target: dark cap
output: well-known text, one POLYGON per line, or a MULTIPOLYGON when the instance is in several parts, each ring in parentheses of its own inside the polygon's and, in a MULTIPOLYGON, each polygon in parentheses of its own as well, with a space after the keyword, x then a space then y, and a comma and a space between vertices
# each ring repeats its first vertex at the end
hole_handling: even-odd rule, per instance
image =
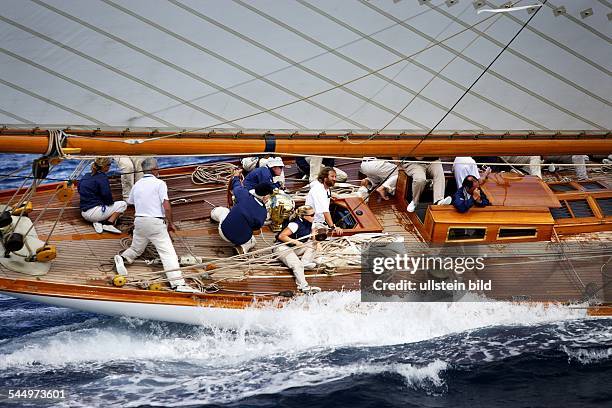
POLYGON ((270 183, 264 182, 256 185, 254 189, 256 194, 261 197, 268 195, 273 193, 274 188, 273 187, 270 183))

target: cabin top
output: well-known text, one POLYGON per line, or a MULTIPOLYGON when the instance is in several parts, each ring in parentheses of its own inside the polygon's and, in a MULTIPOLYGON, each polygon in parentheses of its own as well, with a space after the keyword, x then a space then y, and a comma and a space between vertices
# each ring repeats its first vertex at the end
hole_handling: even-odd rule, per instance
MULTIPOLYGON (((549 184, 534 176, 523 176, 510 173, 491 174, 482 187, 493 205, 484 208, 473 207, 466 213, 460 213, 451 205, 432 205, 422 199, 415 212, 406 214, 424 240, 433 244, 531 242, 540 241, 550 241, 556 234, 561 235, 612 230, 612 190, 600 182, 591 180, 575 182, 553 182, 549 184)), ((397 185, 396 198, 400 207, 405 209, 411 200, 411 179, 404 172, 400 171, 397 185)), ((447 180, 447 194, 454 186, 454 180, 447 180)))
POLYGON ((481 186, 493 206, 518 207, 537 207, 560 208, 561 204, 551 189, 539 178, 535 176, 522 176, 515 173, 507 172, 500 173, 492 173, 481 186))

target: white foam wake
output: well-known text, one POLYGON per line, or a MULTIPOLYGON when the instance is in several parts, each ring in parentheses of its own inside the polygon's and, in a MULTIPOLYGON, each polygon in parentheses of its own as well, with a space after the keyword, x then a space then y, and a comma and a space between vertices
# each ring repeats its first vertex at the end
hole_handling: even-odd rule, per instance
MULTIPOLYGON (((585 311, 556 306, 528 305, 516 305, 505 303, 359 303, 359 293, 323 293, 313 297, 300 297, 282 309, 269 308, 245 311, 242 324, 239 330, 206 329, 186 326, 183 333, 144 332, 133 325, 126 325, 127 319, 119 320, 125 323, 107 327, 73 328, 39 337, 35 334, 18 339, 3 347, 0 369, 32 364, 55 365, 86 362, 100 362, 117 360, 202 361, 238 362, 285 353, 298 353, 315 349, 346 346, 377 346, 410 343, 493 325, 528 325, 585 317, 585 311)), ((164 323, 146 323, 163 327, 164 323)))

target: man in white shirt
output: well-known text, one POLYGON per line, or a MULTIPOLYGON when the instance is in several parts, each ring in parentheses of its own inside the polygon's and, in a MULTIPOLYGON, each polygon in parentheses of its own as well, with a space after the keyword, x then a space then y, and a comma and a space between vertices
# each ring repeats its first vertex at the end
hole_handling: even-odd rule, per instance
POLYGON ((330 212, 331 188, 335 185, 336 179, 336 171, 331 167, 324 167, 319 173, 317 179, 310 184, 311 188, 306 198, 305 205, 312 207, 314 209, 315 215, 313 221, 315 231, 319 227, 326 225, 339 235, 342 235, 342 229, 335 225, 332 219, 330 212))
POLYGON ((182 276, 177 256, 168 232, 176 230, 172 218, 172 213, 167 191, 167 186, 165 182, 157 178, 159 170, 156 158, 148 158, 141 163, 144 176, 133 186, 127 201, 135 206, 135 216, 133 236, 131 246, 121 254, 115 256, 115 264, 117 272, 122 275, 127 275, 127 270, 124 265, 124 261, 130 264, 143 253, 148 243, 152 243, 159 254, 164 270, 173 270, 165 273, 169 283, 176 291, 194 293, 199 291, 187 285, 182 276))

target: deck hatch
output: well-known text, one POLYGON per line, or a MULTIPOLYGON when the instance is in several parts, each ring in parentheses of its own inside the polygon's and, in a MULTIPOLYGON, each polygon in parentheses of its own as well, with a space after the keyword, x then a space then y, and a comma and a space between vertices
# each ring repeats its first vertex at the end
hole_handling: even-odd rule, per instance
POLYGON ((576 188, 568 183, 561 183, 559 184, 549 184, 549 188, 555 192, 558 193, 572 191, 576 191, 576 188))
POLYGON ((568 201, 569 206, 570 206, 575 218, 580 218, 593 217, 594 215, 587 201, 585 200, 575 200, 571 201, 568 201))
POLYGON ((567 203, 564 201, 562 201, 562 207, 558 208, 551 208, 550 210, 552 215, 555 220, 557 219, 572 218, 572 216, 568 208, 567 207, 567 203))
POLYGON ((603 215, 607 217, 612 215, 612 198, 601 198, 596 200, 600 208, 603 215))
POLYGON ((604 190, 605 188, 603 185, 597 182, 593 181, 588 181, 590 182, 581 182, 579 183, 584 189, 589 191, 600 190, 604 190))

